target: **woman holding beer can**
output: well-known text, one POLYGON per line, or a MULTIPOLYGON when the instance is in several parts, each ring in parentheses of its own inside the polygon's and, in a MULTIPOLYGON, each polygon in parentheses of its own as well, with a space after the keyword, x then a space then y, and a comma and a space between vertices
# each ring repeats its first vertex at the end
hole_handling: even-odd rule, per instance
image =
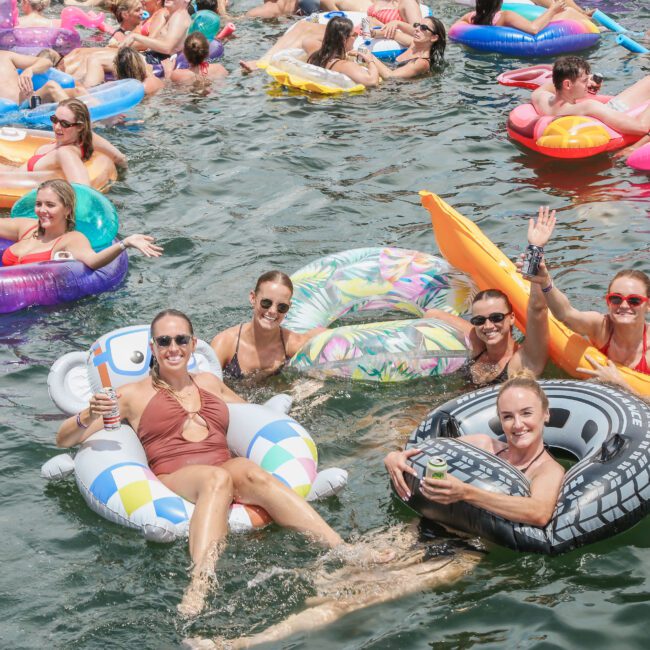
MULTIPOLYGON (((437 309, 427 310, 424 316, 441 320, 449 323, 466 334, 471 357, 465 368, 468 379, 475 385, 487 385, 500 383, 524 368, 529 370, 537 377, 541 376, 548 359, 549 330, 548 325, 548 311, 540 284, 532 283, 527 311, 526 339, 520 346, 512 335, 515 319, 511 304, 506 294, 497 288, 480 291, 473 299, 469 322, 462 318, 437 309)), ((528 231, 528 241, 538 247, 543 246, 555 223, 555 212, 540 206, 537 220, 530 220, 528 231)))
MULTIPOLYGON (((593 365, 593 369, 577 368, 577 370, 602 381, 606 381, 630 390, 626 380, 616 367, 616 363, 650 376, 650 335, 648 331, 647 317, 650 307, 650 277, 640 270, 626 269, 619 271, 610 282, 604 298, 607 309, 606 314, 596 311, 581 311, 572 306, 568 298, 554 283, 542 256, 537 273, 529 276, 531 284, 541 287, 542 294, 553 316, 578 334, 587 336, 592 344, 608 357, 607 365, 602 365, 586 354, 587 360, 593 365)), ((548 241, 552 233, 555 220, 546 231, 544 237, 537 236, 535 243, 542 248, 548 241)))
MULTIPOLYGON (((522 472, 530 482, 530 497, 512 496, 488 491, 474 485, 470 485, 450 475, 442 473, 446 465, 443 459, 431 459, 437 461, 420 484, 420 491, 425 498, 443 504, 449 504, 464 501, 512 521, 542 527, 549 522, 554 512, 564 475, 564 470, 545 449, 543 441, 544 424, 549 420, 548 398, 530 371, 524 370, 503 383, 497 397, 497 412, 506 439, 505 443, 484 434, 461 436, 460 440, 498 456, 522 472)), ((418 448, 388 454, 384 462, 397 493, 405 500, 411 496, 403 473, 417 474, 407 462, 409 458, 421 453, 418 448)))

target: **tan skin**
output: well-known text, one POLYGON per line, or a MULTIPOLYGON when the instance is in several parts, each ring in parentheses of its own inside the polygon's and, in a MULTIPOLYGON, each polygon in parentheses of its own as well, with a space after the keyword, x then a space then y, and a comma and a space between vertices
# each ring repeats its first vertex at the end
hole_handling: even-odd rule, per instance
POLYGON ((33 75, 45 72, 51 67, 51 62, 46 58, 42 58, 5 51, 0 51, 0 97, 19 104, 33 94, 33 75), (22 69, 22 73, 18 75, 17 69, 22 69))
MULTIPOLYGON (((158 477, 168 488, 196 504, 190 524, 189 545, 194 567, 191 582, 179 608, 184 615, 195 615, 203 606, 207 590, 206 577, 213 573, 217 558, 228 531, 227 517, 230 505, 235 498, 242 503, 263 507, 278 524, 298 530, 331 548, 342 543, 340 536, 332 530, 308 503, 293 491, 248 459, 234 458, 217 467, 208 465, 192 465, 158 477)), ((198 373, 192 380, 187 370, 189 360, 196 347, 196 338, 192 337, 189 345, 179 345, 173 340, 169 347, 160 347, 154 340, 160 336, 191 335, 187 321, 177 316, 165 316, 157 321, 152 332, 151 351, 158 363, 160 377, 171 386, 175 398, 189 414, 182 433, 188 444, 205 439, 207 432, 206 422, 196 413, 200 408, 201 400, 197 385, 228 403, 240 403, 244 401, 211 373, 198 373)), ((113 402, 102 392, 91 397, 89 407, 79 415, 87 429, 79 429, 75 417, 68 418, 61 426, 57 434, 57 445, 65 447, 76 446, 102 427, 102 415, 110 412, 113 402)), ((118 394, 118 402, 122 418, 137 432, 145 407, 156 393, 150 376, 140 381, 123 386, 118 394)))
MULTIPOLYGON (((543 429, 550 416, 548 410, 543 408, 541 398, 528 387, 512 386, 503 391, 497 403, 498 414, 506 439, 505 443, 483 434, 461 436, 461 440, 494 454, 501 452, 498 456, 520 470, 526 469, 525 474, 530 483, 530 496, 526 497, 497 494, 466 483, 450 475, 444 480, 427 478, 419 484, 422 495, 429 500, 444 504, 449 504, 464 501, 515 522, 541 527, 546 526, 553 515, 564 476, 564 470, 543 447, 543 429)), ((384 462, 398 494, 404 499, 410 498, 411 494, 404 479, 403 473, 416 475, 415 470, 405 461, 421 452, 417 448, 404 451, 388 453, 384 462)))
MULTIPOLYGON (((470 356, 475 360, 471 367, 472 378, 476 384, 488 383, 498 377, 507 365, 509 378, 526 367, 537 377, 541 376, 548 359, 549 332, 548 327, 548 310, 539 283, 532 283, 527 313, 526 339, 520 347, 511 335, 515 319, 503 298, 488 298, 472 303, 471 316, 486 316, 496 313, 507 314, 503 321, 496 323, 487 320, 481 325, 474 326, 462 318, 437 309, 430 309, 425 312, 425 317, 438 319, 453 325, 467 336, 470 348, 470 356)), ((529 243, 543 246, 555 224, 555 212, 549 212, 548 208, 540 208, 537 221, 530 219, 528 233, 529 243)))
MULTIPOLYGON (((276 306, 282 303, 290 305, 292 296, 290 289, 280 282, 266 282, 261 284, 257 293, 250 291, 249 299, 253 312, 251 321, 243 325, 239 344, 238 359, 242 372, 246 375, 254 373, 271 375, 285 364, 285 353, 280 336, 281 329, 286 347, 286 355, 291 357, 306 343, 324 329, 317 328, 303 334, 298 334, 281 326, 286 314, 279 313, 276 306), (261 301, 265 299, 272 300, 272 305, 267 309, 261 307, 261 301)), ((240 326, 236 325, 216 335, 210 342, 223 368, 232 359, 237 348, 237 338, 240 326)))
MULTIPOLYGON (((30 218, 0 218, 0 237, 16 241, 10 248, 13 253, 20 258, 27 255, 52 249, 52 257, 58 252, 67 251, 75 259, 82 262, 92 269, 97 269, 113 261, 122 251, 121 245, 113 244, 99 253, 94 252, 87 238, 79 231, 66 231, 69 212, 54 189, 46 187, 38 191, 35 206, 35 210, 43 235, 33 229, 34 236, 27 235, 36 222, 30 218), (53 249, 51 245, 56 241, 53 249)), ((153 244, 154 238, 140 234, 133 234, 122 240, 126 248, 134 248, 141 251, 146 257, 159 257, 162 253, 162 248, 153 244)))

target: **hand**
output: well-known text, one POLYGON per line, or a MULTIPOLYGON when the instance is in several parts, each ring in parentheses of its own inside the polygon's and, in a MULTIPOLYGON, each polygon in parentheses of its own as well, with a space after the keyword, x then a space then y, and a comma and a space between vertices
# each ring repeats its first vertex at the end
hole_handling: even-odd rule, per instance
POLYGON ((553 14, 557 14, 561 12, 565 9, 566 9, 566 4, 565 0, 555 0, 552 4, 550 8, 550 10, 553 14))
POLYGON ((374 56, 368 51, 353 51, 349 52, 349 56, 360 57, 367 65, 374 60, 374 56))
POLYGON ((34 89, 33 84, 33 72, 29 69, 25 69, 18 77, 18 84, 19 90, 22 95, 27 95, 33 93, 34 89))
MULTIPOLYGON (((542 258, 537 275, 531 277, 527 275, 525 279, 533 283, 541 285, 543 288, 548 287, 551 281, 551 278, 543 256, 542 258)), ((521 253, 515 264, 518 273, 521 273, 525 258, 525 253, 521 253)))
POLYGON ((446 479, 443 480, 430 478, 425 478, 420 484, 420 491, 424 497, 431 501, 447 505, 465 500, 466 484, 458 479, 448 474, 446 479))
POLYGON ((118 157, 117 155, 114 160, 115 165, 120 167, 127 168, 128 164, 128 161, 126 156, 125 155, 120 153, 118 157))
POLYGON ((616 366, 611 360, 607 360, 607 365, 602 365, 589 355, 585 355, 585 359, 593 366, 593 369, 584 368, 580 367, 576 368, 577 371, 588 375, 594 377, 600 381, 615 385, 626 389, 630 388, 616 366))
POLYGON ((410 458, 421 453, 421 450, 413 448, 405 451, 389 453, 384 459, 384 463, 389 474, 392 482, 399 496, 404 500, 408 499, 412 496, 404 479, 403 473, 407 473, 417 477, 417 471, 405 462, 410 458))
POLYGON ((556 222, 556 210, 550 211, 548 206, 540 206, 538 213, 537 220, 531 219, 529 221, 527 237, 529 244, 544 247, 548 242, 553 232, 556 222))
POLYGON ((163 248, 154 244, 155 238, 151 236, 142 234, 133 234, 122 240, 124 244, 127 248, 134 248, 141 251, 146 257, 157 257, 161 256, 163 252, 163 248))
POLYGON ((119 44, 119 48, 129 47, 133 47, 133 46, 136 42, 136 34, 132 33, 130 33, 119 44))
POLYGON ((380 30, 372 30, 378 32, 378 37, 389 39, 394 39, 397 31, 400 27, 400 21, 391 21, 385 24, 380 30))
MULTIPOLYGON (((109 415, 114 407, 116 402, 110 398, 106 393, 98 392, 91 396, 88 410, 90 420, 93 420, 100 416, 109 415)), ((117 398, 121 397, 121 394, 117 393, 117 398)))

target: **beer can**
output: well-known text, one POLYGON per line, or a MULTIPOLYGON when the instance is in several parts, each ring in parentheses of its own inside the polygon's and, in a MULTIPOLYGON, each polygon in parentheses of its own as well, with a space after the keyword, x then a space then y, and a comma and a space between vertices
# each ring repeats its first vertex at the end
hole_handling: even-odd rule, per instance
POLYGON ((106 387, 98 391, 105 394, 114 401, 114 405, 109 414, 103 415, 103 419, 104 429, 108 431, 115 430, 120 428, 121 419, 120 414, 116 391, 111 387, 106 387))
POLYGON ((441 480, 445 480, 447 477, 448 466, 444 458, 440 457, 432 457, 428 460, 425 472, 425 478, 432 478, 441 480))
POLYGON ((538 275, 539 268, 543 255, 543 248, 541 247, 529 244, 526 249, 525 256, 521 272, 524 277, 532 277, 538 275))
MULTIPOLYGON (((358 47, 357 46, 357 51, 359 54, 362 53, 368 53, 369 49, 366 43, 363 44, 358 47)), ((366 61, 360 56, 357 56, 356 61, 359 65, 367 65, 366 61)))
POLYGON ((34 109, 42 104, 42 99, 41 97, 36 95, 32 95, 30 98, 29 103, 30 109, 34 109))
POLYGON ((367 17, 363 17, 361 20, 361 25, 360 32, 365 41, 371 39, 371 34, 370 23, 367 17))

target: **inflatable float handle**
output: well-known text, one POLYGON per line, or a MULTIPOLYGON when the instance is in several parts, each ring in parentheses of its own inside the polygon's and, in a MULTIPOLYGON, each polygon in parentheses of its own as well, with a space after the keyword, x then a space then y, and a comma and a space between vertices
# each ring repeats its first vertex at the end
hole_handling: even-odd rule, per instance
POLYGON ((227 23, 224 27, 216 36, 216 40, 222 40, 226 38, 235 33, 237 27, 232 23, 227 23))
POLYGON ((286 394, 278 394, 266 401, 263 405, 268 408, 283 415, 288 414, 293 402, 293 398, 286 394))
POLYGON ((74 459, 68 454, 61 454, 52 458, 42 465, 40 473, 41 477, 47 480, 60 480, 65 478, 74 472, 74 459))
POLYGON ((338 494, 347 485, 348 479, 348 472, 340 468, 328 468, 318 473, 312 484, 310 491, 306 497, 306 501, 320 500, 338 494))
POLYGON ((619 34, 616 38, 617 44, 625 48, 634 53, 642 54, 646 54, 650 52, 649 50, 635 41, 629 37, 623 34, 619 34))

